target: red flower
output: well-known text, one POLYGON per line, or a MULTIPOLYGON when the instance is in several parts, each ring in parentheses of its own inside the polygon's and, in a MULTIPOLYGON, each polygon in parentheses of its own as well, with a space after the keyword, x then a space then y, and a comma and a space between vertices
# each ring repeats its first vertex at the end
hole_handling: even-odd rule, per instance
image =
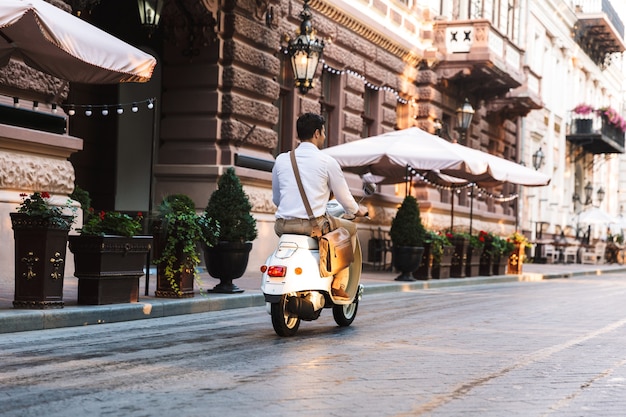
POLYGON ((45 192, 41 192, 41 197, 44 198, 50 198, 50 194, 49 193, 44 191, 45 192))
POLYGON ((22 198, 24 198, 28 196, 26 193, 20 193, 19 197, 20 196, 22 198))
POLYGON ((101 220, 104 220, 106 213, 104 211, 100 211, 99 216, 101 220))

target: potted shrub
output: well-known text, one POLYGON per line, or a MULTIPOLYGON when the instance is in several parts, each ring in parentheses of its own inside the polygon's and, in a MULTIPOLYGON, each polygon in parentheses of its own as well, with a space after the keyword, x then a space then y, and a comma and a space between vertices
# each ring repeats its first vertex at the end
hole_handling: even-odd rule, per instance
POLYGON ((425 229, 422 223, 418 203, 414 197, 409 195, 403 201, 391 223, 390 234, 393 249, 393 266, 402 273, 394 280, 401 281, 414 281, 413 272, 419 267, 422 257, 424 249, 424 241, 426 233, 425 229))
POLYGON ((522 274, 522 267, 525 257, 525 251, 526 247, 531 247, 526 237, 522 234, 516 231, 506 239, 513 245, 514 249, 509 256, 508 261, 507 270, 507 274, 522 274))
POLYGON ((469 234, 460 232, 447 231, 446 236, 454 248, 451 265, 450 276, 454 278, 464 278, 466 275, 466 265, 468 248, 470 240, 469 234))
POLYGON ((145 273, 144 269, 147 265, 147 256, 152 246, 152 236, 141 236, 143 216, 140 211, 135 217, 115 211, 95 213, 92 207, 85 211, 83 227, 76 230, 81 234, 69 236, 69 248, 74 253, 75 275, 79 280, 78 291, 78 304, 87 304, 96 305, 131 302, 137 302, 139 293, 139 278, 145 273))
POLYGON ((480 271, 480 267, 481 257, 483 250, 486 241, 487 233, 482 231, 477 235, 469 235, 469 242, 467 250, 466 267, 465 275, 468 277, 474 276, 478 276, 480 271))
POLYGON ((218 181, 218 188, 211 194, 203 216, 206 219, 210 219, 220 225, 217 235, 217 243, 213 245, 207 245, 208 235, 203 246, 207 270, 211 276, 221 281, 210 291, 220 293, 239 293, 244 291, 231 282, 244 274, 247 267, 250 252, 252 248, 252 242, 257 236, 256 221, 251 214, 252 206, 234 169, 230 166, 221 176, 218 181))
POLYGON ((63 285, 67 242, 68 234, 75 217, 69 197, 63 205, 55 204, 49 192, 35 192, 30 195, 20 194, 22 201, 16 212, 10 214, 11 222, 14 233, 15 247, 15 295, 13 303, 14 308, 30 308, 34 309, 63 308, 63 285))
POLYGON ((506 239, 499 236, 494 236, 492 244, 494 251, 493 269, 492 271, 493 275, 504 275, 506 272, 506 268, 508 261, 509 255, 513 252, 515 248, 514 244, 506 239))
POLYGON ((479 231, 478 239, 482 241, 483 245, 482 252, 480 253, 479 264, 479 275, 484 276, 491 276, 493 273, 493 265, 495 261, 497 252, 498 250, 496 246, 496 237, 492 232, 479 231))
POLYGON ((444 248, 449 247, 450 243, 445 235, 431 230, 425 232, 424 245, 424 250, 421 263, 418 269, 414 272, 413 276, 418 279, 423 280, 427 280, 433 278, 439 278, 441 263, 443 259, 444 252, 444 248))
POLYGON ((573 112, 575 116, 574 122, 575 128, 575 133, 580 134, 591 133, 593 121, 592 117, 595 110, 592 106, 584 103, 581 103, 574 108, 573 112))
POLYGON ((196 214, 194 201, 185 194, 176 194, 165 197, 158 207, 156 218, 153 225, 154 246, 155 258, 154 262, 157 267, 157 287, 155 297, 186 298, 194 296, 194 280, 200 280, 197 268, 200 263, 200 257, 198 245, 211 230, 216 234, 215 225, 203 225, 204 219, 196 214))

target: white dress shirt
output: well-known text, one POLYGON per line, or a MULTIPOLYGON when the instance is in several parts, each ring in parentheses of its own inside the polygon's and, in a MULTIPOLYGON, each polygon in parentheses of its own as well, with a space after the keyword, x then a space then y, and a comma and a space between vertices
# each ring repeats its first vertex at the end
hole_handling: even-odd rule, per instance
MULTIPOLYGON (((331 191, 337 200, 348 214, 356 214, 359 207, 349 189, 339 164, 335 159, 319 150, 312 142, 302 142, 295 151, 296 159, 303 187, 315 218, 324 215, 326 211, 326 205, 329 200, 331 191)), ((278 154, 272 172, 272 180, 273 202, 278 208, 275 217, 286 219, 307 219, 308 217, 294 174, 289 153, 278 154)))

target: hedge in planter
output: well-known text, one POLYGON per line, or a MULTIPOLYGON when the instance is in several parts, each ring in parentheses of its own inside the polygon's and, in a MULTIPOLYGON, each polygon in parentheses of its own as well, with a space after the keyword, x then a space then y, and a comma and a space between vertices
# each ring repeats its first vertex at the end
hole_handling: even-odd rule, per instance
POLYGON ((233 167, 227 169, 218 181, 218 188, 212 194, 205 209, 204 217, 215 221, 220 225, 216 244, 212 245, 203 244, 207 271, 211 276, 221 281, 210 291, 220 293, 238 293, 244 291, 233 284, 232 280, 241 277, 245 272, 252 247, 252 242, 257 236, 256 221, 251 214, 252 206, 233 167))
POLYGON ((392 242, 393 260, 394 267, 402 273, 394 280, 403 281, 414 281, 413 272, 419 267, 422 257, 424 249, 423 245, 426 232, 421 220, 419 208, 417 201, 414 197, 409 195, 405 197, 392 222, 390 232, 390 237, 392 242))

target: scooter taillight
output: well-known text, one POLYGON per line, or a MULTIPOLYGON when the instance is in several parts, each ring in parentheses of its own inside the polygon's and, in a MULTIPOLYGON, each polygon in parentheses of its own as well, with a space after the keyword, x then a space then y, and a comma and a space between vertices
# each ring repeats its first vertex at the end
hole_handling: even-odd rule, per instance
POLYGON ((285 277, 287 272, 287 267, 285 266, 279 266, 273 265, 275 266, 269 266, 267 270, 267 272, 268 276, 273 277, 285 277))

